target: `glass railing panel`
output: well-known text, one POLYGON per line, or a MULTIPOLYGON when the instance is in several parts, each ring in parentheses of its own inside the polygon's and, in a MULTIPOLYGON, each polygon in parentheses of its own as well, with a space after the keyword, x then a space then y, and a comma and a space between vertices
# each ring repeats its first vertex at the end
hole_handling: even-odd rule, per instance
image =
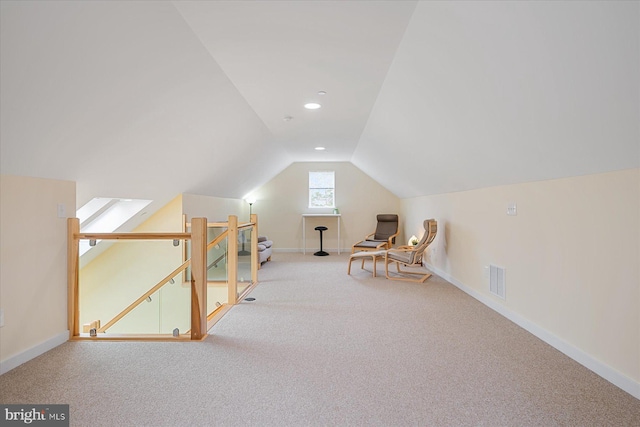
POLYGON ((216 310, 219 307, 227 303, 228 301, 228 287, 226 282, 209 282, 207 289, 207 313, 209 314, 216 310))
MULTIPOLYGON (((207 254, 207 279, 208 283, 207 290, 207 313, 209 314, 228 302, 228 288, 227 284, 228 278, 228 237, 224 237, 219 243, 208 249, 207 254)), ((213 227, 209 227, 208 232, 208 242, 211 242, 227 230, 227 228, 213 227)))
MULTIPOLYGON (((133 303, 157 285, 183 263, 182 241, 177 241, 178 245, 172 240, 137 241, 132 240, 118 240, 111 243, 79 270, 79 308, 80 332, 85 333, 83 326, 99 320, 101 329, 119 315, 133 303)), ((178 328, 182 332, 186 332, 190 325, 191 291, 189 285, 183 282, 184 274, 180 272, 175 274, 169 281, 146 298, 135 308, 106 330, 105 334, 172 334, 174 328, 178 328)))
POLYGON ((184 335, 191 327, 191 294, 190 283, 183 282, 183 273, 179 273, 159 290, 160 305, 159 334, 173 334, 177 332, 184 335))
MULTIPOLYGON (((221 240, 221 242, 213 246, 207 251, 207 280, 215 282, 226 282, 228 277, 227 272, 227 236, 221 240)), ((226 231, 226 228, 216 228, 208 227, 208 237, 207 242, 212 242, 223 233, 226 231)))
POLYGON ((239 229, 238 235, 239 245, 238 260, 237 283, 237 291, 240 296, 251 284, 251 249, 252 247, 251 242, 252 228, 250 227, 239 229))
MULTIPOLYGON (((213 246, 207 250, 207 281, 227 281, 227 262, 226 258, 227 252, 227 242, 225 237, 220 243, 213 246)), ((207 246, 227 230, 227 227, 207 227, 207 246)), ((186 260, 191 258, 191 242, 187 241, 184 258, 186 260)), ((187 267, 185 274, 185 277, 191 278, 191 268, 187 267)))
POLYGON ((161 299, 159 296, 160 292, 157 291, 112 326, 102 333, 98 331, 98 336, 120 335, 127 334, 160 334, 160 307, 161 299))

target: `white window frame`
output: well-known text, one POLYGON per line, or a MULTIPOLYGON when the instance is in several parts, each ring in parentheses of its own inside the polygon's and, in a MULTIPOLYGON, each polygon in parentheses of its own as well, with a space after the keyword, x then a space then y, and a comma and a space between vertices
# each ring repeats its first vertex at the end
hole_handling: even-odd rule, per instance
POLYGON ((308 203, 308 207, 312 209, 330 209, 335 208, 336 204, 335 177, 335 171, 309 171, 309 179, 308 186, 309 192, 308 203), (311 174, 331 174, 331 178, 332 186, 321 187, 317 186, 312 186, 312 182, 314 179, 311 174), (313 201, 318 199, 313 196, 315 191, 317 195, 317 190, 331 190, 332 196, 331 205, 325 204, 319 205, 313 201))

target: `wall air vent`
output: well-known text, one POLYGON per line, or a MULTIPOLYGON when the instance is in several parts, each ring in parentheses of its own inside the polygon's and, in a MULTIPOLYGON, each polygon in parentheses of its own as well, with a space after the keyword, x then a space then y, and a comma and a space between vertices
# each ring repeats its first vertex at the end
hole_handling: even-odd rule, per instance
POLYGON ((502 299, 507 299, 505 298, 506 290, 506 269, 504 268, 493 265, 489 265, 489 271, 490 293, 495 295, 502 299))

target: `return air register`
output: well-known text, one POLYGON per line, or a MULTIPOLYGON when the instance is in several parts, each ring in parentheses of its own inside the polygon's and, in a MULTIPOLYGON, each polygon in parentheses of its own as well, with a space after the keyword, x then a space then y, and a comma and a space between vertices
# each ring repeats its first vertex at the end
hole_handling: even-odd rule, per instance
POLYGON ((490 293, 495 295, 502 299, 505 299, 506 283, 506 269, 504 268, 493 265, 489 265, 489 275, 490 293))

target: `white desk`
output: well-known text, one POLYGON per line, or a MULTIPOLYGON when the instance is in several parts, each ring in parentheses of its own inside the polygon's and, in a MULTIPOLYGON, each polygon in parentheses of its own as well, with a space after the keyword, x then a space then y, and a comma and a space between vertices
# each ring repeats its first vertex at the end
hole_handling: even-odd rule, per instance
POLYGON ((303 241, 303 254, 306 254, 306 221, 305 221, 307 217, 322 217, 337 218, 337 225, 338 247, 338 254, 340 254, 340 234, 341 214, 302 214, 302 223, 303 231, 302 229, 303 241))

